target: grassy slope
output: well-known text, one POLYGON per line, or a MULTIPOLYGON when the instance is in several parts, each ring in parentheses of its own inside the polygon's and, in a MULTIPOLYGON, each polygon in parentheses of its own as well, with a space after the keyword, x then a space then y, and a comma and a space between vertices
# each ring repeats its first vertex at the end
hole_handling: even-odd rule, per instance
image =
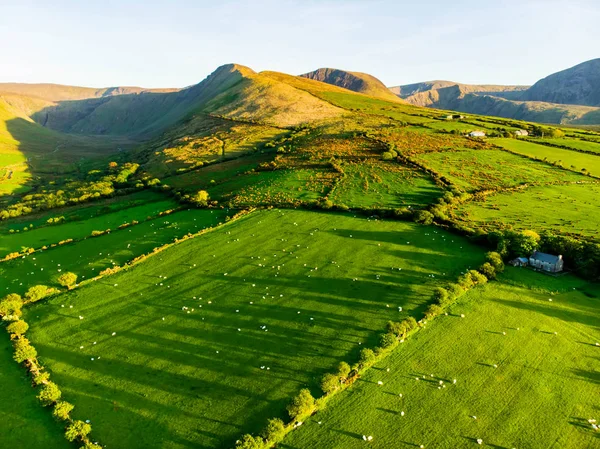
POLYGON ((272 210, 254 214, 194 240, 188 241, 147 261, 132 270, 38 305, 26 315, 32 327, 30 337, 67 396, 75 402, 80 416, 93 415, 95 436, 109 446, 148 447, 160 440, 164 448, 205 447, 228 447, 242 431, 258 431, 267 417, 282 415, 289 398, 303 385, 315 389, 319 376, 345 358, 355 358, 361 343, 372 346, 387 320, 422 310, 434 286, 454 277, 467 266, 477 266, 482 258, 481 250, 433 228, 406 223, 356 219, 348 215, 272 210))
POLYGON ((407 342, 389 358, 378 364, 351 389, 335 398, 325 410, 312 418, 279 446, 288 449, 364 448, 363 433, 375 437, 369 446, 376 448, 411 448, 423 444, 426 448, 453 449, 459 447, 476 447, 476 438, 482 438, 486 447, 509 448, 514 447, 536 449, 553 448, 574 449, 598 447, 600 440, 586 421, 598 414, 597 397, 600 392, 598 348, 593 346, 600 338, 598 303, 600 294, 599 288, 570 277, 555 279, 531 272, 510 269, 501 282, 495 282, 471 292, 454 305, 450 316, 442 316, 407 342), (446 384, 447 388, 438 389, 440 379, 446 384), (582 287, 595 297, 588 297, 582 291, 582 287), (550 291, 560 292, 552 296, 550 291))
POLYGON ((35 396, 35 392, 31 386, 31 382, 21 367, 16 364, 12 358, 13 350, 6 332, 1 328, 0 337, 0 392, 0 420, 2 424, 1 446, 7 448, 28 448, 65 449, 74 447, 63 437, 61 425, 54 421, 49 412, 41 407, 35 396))
POLYGON ((144 92, 167 92, 179 90, 169 88, 149 89, 138 87, 123 86, 104 88, 94 88, 64 85, 45 83, 36 84, 18 83, 0 83, 0 92, 12 93, 29 97, 35 97, 51 101, 79 100, 83 99, 114 95, 133 94, 144 92))

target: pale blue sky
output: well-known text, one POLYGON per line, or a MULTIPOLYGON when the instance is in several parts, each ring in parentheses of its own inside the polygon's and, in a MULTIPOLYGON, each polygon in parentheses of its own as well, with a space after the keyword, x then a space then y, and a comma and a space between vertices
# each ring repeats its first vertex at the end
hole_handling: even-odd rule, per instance
POLYGON ((208 1, 174 0, 170 1, 22 0, 0 0, 0 82, 46 82, 99 87, 121 85, 152 87, 181 87, 199 82, 221 64, 236 62, 259 70, 274 70, 297 75, 323 66, 367 72, 379 78, 389 86, 433 79, 444 79, 469 83, 530 84, 551 73, 600 56, 600 0, 506 0, 502 1, 424 0, 415 1, 303 0, 208 1))

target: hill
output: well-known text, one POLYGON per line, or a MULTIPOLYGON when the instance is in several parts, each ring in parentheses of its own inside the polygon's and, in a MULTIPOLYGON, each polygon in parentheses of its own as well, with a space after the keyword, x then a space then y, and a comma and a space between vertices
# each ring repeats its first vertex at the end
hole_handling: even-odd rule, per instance
MULTIPOLYGON (((507 96, 514 92, 517 93, 525 90, 530 86, 512 85, 478 85, 464 84, 451 81, 438 80, 430 81, 391 87, 389 89, 390 91, 401 98, 405 99, 418 94, 433 91, 437 91, 441 89, 456 86, 463 92, 468 93, 493 93, 497 95, 507 96)), ((414 104, 412 101, 408 101, 414 104)))
POLYGON ((392 101, 397 101, 394 95, 390 95, 390 92, 384 84, 378 79, 368 74, 357 72, 353 72, 329 68, 322 68, 301 75, 299 76, 330 84, 370 96, 381 98, 392 101))
POLYGON ((149 92, 160 93, 177 91, 181 89, 169 88, 150 89, 139 87, 122 86, 99 88, 92 88, 46 83, 28 84, 30 83, 0 83, 0 92, 10 93, 41 98, 45 100, 52 101, 79 100, 83 99, 104 97, 117 95, 136 94, 149 92))
POLYGON ((522 98, 524 100, 540 101, 563 104, 571 104, 593 106, 600 106, 600 58, 588 61, 565 70, 553 74, 540 80, 525 92, 522 98))

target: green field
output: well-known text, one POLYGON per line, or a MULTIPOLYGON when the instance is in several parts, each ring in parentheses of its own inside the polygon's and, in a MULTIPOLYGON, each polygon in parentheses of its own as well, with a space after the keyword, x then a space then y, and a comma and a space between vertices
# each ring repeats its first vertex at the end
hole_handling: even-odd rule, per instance
POLYGON ((46 226, 16 233, 0 234, 0 258, 10 253, 20 251, 23 247, 38 249, 68 239, 78 240, 89 237, 95 231, 117 230, 120 225, 131 223, 135 221, 144 221, 151 217, 155 217, 161 212, 177 208, 181 205, 172 199, 167 198, 163 200, 130 207, 122 210, 77 221, 67 222, 58 226, 54 225, 46 226))
POLYGON ((421 314, 434 286, 455 278, 464 269, 481 264, 483 251, 441 230, 403 222, 370 220, 346 215, 311 212, 270 210, 251 214, 203 236, 182 243, 129 270, 32 307, 25 317, 31 326, 29 336, 64 393, 76 406, 76 416, 92 416, 95 437, 110 447, 145 447, 161 441, 164 448, 205 447, 228 447, 243 432, 260 430, 267 417, 282 416, 289 399, 304 385, 316 391, 320 375, 345 359, 353 361, 362 345, 373 345, 389 319, 421 314))
POLYGON ((441 191, 430 178, 413 169, 401 165, 395 162, 384 162, 370 163, 365 161, 361 163, 347 164, 343 166, 344 174, 329 195, 329 199, 335 204, 343 204, 353 208, 379 208, 422 207, 432 203, 441 195, 441 191))
MULTIPOLYGON (((433 169, 447 178, 458 186, 472 190, 513 187, 522 184, 543 184, 555 182, 570 182, 585 181, 584 177, 571 172, 552 167, 546 164, 500 150, 463 150, 425 153, 414 157, 417 161, 433 169)), ((512 142, 512 139, 505 139, 512 142)))
POLYGON ((535 142, 539 142, 542 144, 546 142, 551 144, 564 146, 579 150, 592 152, 600 154, 600 142, 598 143, 577 139, 571 138, 551 138, 537 139, 529 138, 528 141, 535 142))
MULTIPOLYGON (((176 238, 180 238, 189 233, 195 233, 205 228, 213 226, 224 220, 227 212, 219 210, 214 211, 191 209, 177 212, 140 223, 140 224, 74 243, 59 246, 16 259, 0 263, 0 292, 22 293, 33 285, 40 284, 58 286, 57 279, 63 272, 75 272, 81 281, 96 276, 104 269, 123 264, 140 255, 149 253, 155 248, 171 242, 176 238)), ((61 225, 57 225, 57 233, 61 225)))
POLYGON ((35 397, 35 392, 31 387, 31 382, 23 369, 14 362, 12 356, 13 350, 7 334, 2 330, 0 337, 0 395, 0 418, 2 425, 1 447, 6 448, 24 448, 67 449, 73 447, 63 438, 61 425, 54 421, 50 413, 42 408, 35 397))
POLYGON ((516 139, 508 139, 503 138, 499 139, 490 139, 493 143, 526 156, 546 160, 552 163, 560 163, 564 168, 576 171, 581 171, 584 169, 594 176, 600 176, 600 156, 562 149, 538 144, 516 139))
POLYGON ((508 269, 502 280, 471 291, 452 307, 449 316, 441 316, 368 372, 355 386, 334 398, 327 407, 290 434, 279 447, 290 449, 348 449, 366 447, 361 435, 373 435, 369 448, 409 448, 418 447, 448 449, 478 446, 476 440, 481 437, 484 447, 543 449, 551 447, 565 449, 595 448, 600 446, 599 434, 593 430, 587 420, 598 416, 598 406, 600 361, 595 343, 600 340, 599 287, 571 277, 553 278, 524 269, 508 269))
POLYGON ((464 221, 484 226, 489 229, 498 229, 508 225, 517 229, 550 230, 556 232, 582 236, 598 240, 600 236, 600 230, 598 226, 600 222, 600 211, 597 204, 597 200, 600 193, 600 184, 572 185, 532 187, 520 192, 513 192, 501 193, 487 197, 485 201, 474 201, 460 205, 457 211, 457 216, 464 221))

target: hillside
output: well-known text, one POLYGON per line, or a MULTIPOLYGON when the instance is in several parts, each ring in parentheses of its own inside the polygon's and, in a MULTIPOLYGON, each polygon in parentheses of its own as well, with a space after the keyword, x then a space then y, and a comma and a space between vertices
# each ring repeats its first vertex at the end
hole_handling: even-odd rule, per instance
POLYGON ((386 87, 380 80, 368 74, 357 72, 353 72, 329 68, 322 68, 300 75, 300 76, 340 87, 370 96, 385 99, 391 101, 397 101, 394 95, 390 95, 390 91, 386 87))
MULTIPOLYGON (((510 85, 478 85, 464 84, 451 81, 438 80, 430 81, 391 87, 389 89, 390 91, 401 98, 406 99, 418 94, 433 91, 437 91, 441 89, 456 86, 464 93, 492 93, 503 96, 510 95, 514 92, 517 93, 525 90, 530 86, 510 85)), ((413 104, 417 104, 412 101, 407 100, 413 104)))
POLYGON ((81 100, 83 99, 105 97, 119 95, 136 94, 149 92, 160 93, 176 91, 180 89, 168 88, 149 89, 140 87, 123 86, 100 88, 92 88, 46 83, 38 83, 34 84, 24 83, 0 83, 0 92, 10 93, 36 97, 50 101, 81 100))
POLYGON ((565 70, 553 74, 538 81, 524 93, 522 99, 527 100, 540 101, 563 104, 571 104, 593 106, 600 106, 600 58, 588 61, 565 70))

